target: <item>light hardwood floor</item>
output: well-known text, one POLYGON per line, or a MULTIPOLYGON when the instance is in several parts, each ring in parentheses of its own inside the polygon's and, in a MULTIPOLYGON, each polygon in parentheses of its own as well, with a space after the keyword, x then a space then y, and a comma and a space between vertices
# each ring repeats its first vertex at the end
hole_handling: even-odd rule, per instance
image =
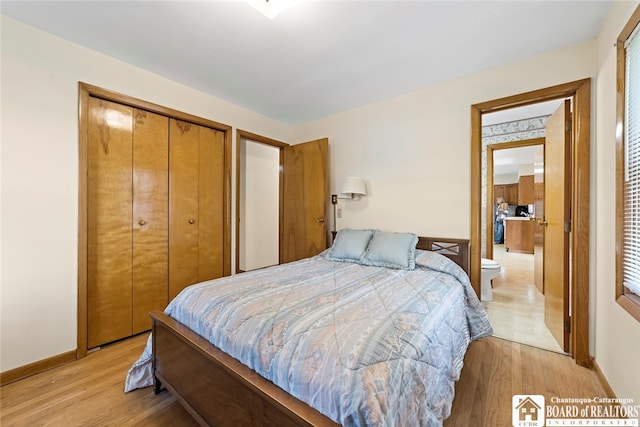
MULTIPOLYGON (((146 340, 146 333, 105 347, 90 354, 85 358, 2 387, 0 391, 0 425, 5 426, 191 426, 198 425, 167 391, 156 396, 151 388, 141 389, 127 394, 123 393, 124 378, 129 367, 141 354, 146 340)), ((513 394, 542 394, 548 399, 554 396, 563 397, 582 397, 605 396, 605 392, 593 371, 578 366, 567 356, 488 336, 470 345, 460 379, 456 386, 456 393, 450 418, 445 421, 445 427, 492 427, 511 426, 511 400, 513 394)))
POLYGON ((506 252, 503 245, 494 245, 494 254, 493 259, 501 264, 501 274, 493 280, 493 301, 487 302, 483 301, 494 330, 494 336, 521 343, 557 352, 563 353, 562 349, 545 324, 544 317, 544 297, 534 284, 533 275, 534 262, 532 254, 506 252))
POLYGON ((100 350, 91 353, 85 358, 4 386, 0 390, 0 423, 3 427, 8 426, 184 426, 198 425, 193 419, 168 392, 155 396, 152 388, 141 389, 124 395, 123 390, 126 373, 131 364, 141 355, 148 334, 144 334, 104 347, 100 350))

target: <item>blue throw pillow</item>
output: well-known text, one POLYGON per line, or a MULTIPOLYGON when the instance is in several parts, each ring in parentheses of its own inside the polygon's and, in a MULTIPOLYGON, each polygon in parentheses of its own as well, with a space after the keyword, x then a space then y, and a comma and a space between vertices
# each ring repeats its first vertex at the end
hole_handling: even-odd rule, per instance
POLYGON ((363 262, 368 265, 398 269, 411 270, 415 268, 415 253, 418 236, 412 233, 401 233, 377 231, 373 236, 364 257, 363 262))
POLYGON ((368 230, 342 229, 337 234, 334 242, 332 246, 326 253, 325 258, 330 260, 337 261, 359 262, 367 248, 375 230, 368 230))

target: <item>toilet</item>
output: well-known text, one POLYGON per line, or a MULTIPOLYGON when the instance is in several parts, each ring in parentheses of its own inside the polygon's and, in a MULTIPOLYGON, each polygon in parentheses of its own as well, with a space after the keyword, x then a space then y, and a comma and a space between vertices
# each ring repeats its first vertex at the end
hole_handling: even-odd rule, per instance
POLYGON ((491 283, 492 279, 496 277, 500 274, 501 270, 500 264, 496 261, 490 259, 482 258, 481 261, 481 301, 493 301, 492 287, 491 283))

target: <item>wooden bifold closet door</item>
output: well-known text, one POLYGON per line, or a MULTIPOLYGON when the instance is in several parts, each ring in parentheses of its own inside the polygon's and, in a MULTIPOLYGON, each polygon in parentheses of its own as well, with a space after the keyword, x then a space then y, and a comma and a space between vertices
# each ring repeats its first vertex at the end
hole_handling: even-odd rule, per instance
POLYGON ((163 116, 96 98, 89 99, 88 178, 88 319, 88 345, 92 347, 150 329, 149 311, 167 306, 168 272, 168 118, 163 116))
POLYGON ((136 109, 134 113, 133 158, 133 199, 132 244, 133 248, 132 261, 133 268, 132 281, 133 296, 132 301, 133 315, 131 333, 135 334, 150 329, 149 312, 159 307, 164 308, 167 303, 168 274, 167 270, 168 244, 168 117, 136 109))
POLYGON ((223 132, 175 119, 170 119, 169 189, 170 211, 169 232, 170 236, 169 257, 169 299, 173 299, 185 286, 223 276, 223 230, 224 213, 222 207, 224 184, 223 168, 224 156, 223 132))
POLYGON ((223 276, 223 254, 224 132, 113 102, 90 97, 88 110, 87 241, 88 349, 150 329, 149 311, 165 308, 169 300, 189 284, 223 276))

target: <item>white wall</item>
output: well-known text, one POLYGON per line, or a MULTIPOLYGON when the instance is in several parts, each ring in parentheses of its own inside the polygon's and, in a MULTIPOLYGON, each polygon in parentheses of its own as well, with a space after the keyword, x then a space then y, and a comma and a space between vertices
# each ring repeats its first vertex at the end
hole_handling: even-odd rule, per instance
POLYGON ((241 199, 240 208, 240 269, 246 271, 278 264, 279 260, 279 206, 280 148, 251 141, 245 140, 240 143, 244 154, 244 168, 241 167, 241 188, 240 195, 241 199))
POLYGON ((519 177, 517 173, 511 173, 513 174, 508 174, 494 175, 494 185, 514 184, 519 182, 519 177))
POLYGON ((517 168, 519 169, 517 173, 497 175, 494 175, 494 185, 508 184, 519 183, 520 176, 526 176, 534 174, 534 169, 533 164, 522 164, 517 168))
POLYGON ((0 333, 1 337, 0 372, 76 349, 77 338, 77 282, 78 142, 78 80, 283 141, 289 140, 292 129, 288 126, 51 35, 1 15, 2 131, 2 252, 0 333))
POLYGON ((519 165, 519 173, 518 171, 519 176, 526 176, 533 175, 534 173, 534 165, 535 164, 532 163, 528 164, 523 164, 519 165))
POLYGON ((591 158, 595 165, 595 176, 592 180, 596 187, 595 211, 596 229, 592 244, 597 262, 595 266, 596 290, 592 297, 595 301, 595 359, 618 396, 634 398, 635 404, 640 404, 640 323, 634 319, 615 302, 615 242, 616 128, 616 50, 614 44, 622 29, 639 3, 635 2, 614 2, 612 10, 597 40, 597 74, 595 94, 597 100, 596 117, 595 155, 591 158))
POLYGON ((411 231, 424 235, 470 238, 470 105, 584 78, 595 76, 595 43, 584 43, 431 87, 348 111, 298 126, 294 130, 294 142, 328 136, 330 143, 330 192, 338 192, 345 175, 363 176, 367 181, 368 195, 357 202, 340 200, 343 210, 343 218, 338 219, 337 229, 348 227, 372 227, 398 231, 411 231))

